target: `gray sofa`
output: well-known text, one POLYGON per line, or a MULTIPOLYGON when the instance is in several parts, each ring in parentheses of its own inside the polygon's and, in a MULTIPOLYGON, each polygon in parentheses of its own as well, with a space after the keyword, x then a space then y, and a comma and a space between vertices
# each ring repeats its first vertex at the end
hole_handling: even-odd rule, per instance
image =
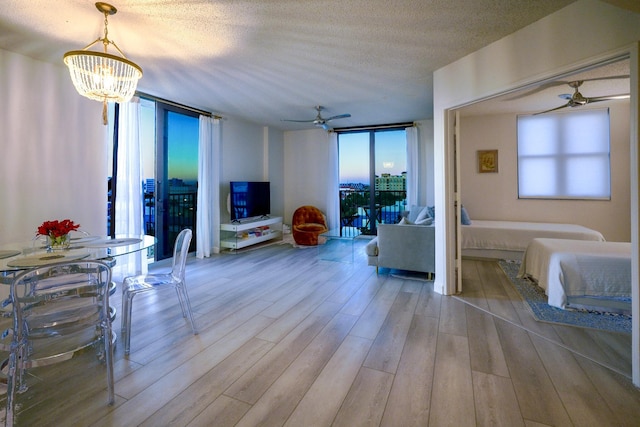
POLYGON ((368 265, 376 266, 376 273, 379 267, 427 273, 430 278, 435 271, 435 230, 433 226, 396 224, 378 224, 377 229, 377 237, 370 241, 365 248, 368 260, 368 265))

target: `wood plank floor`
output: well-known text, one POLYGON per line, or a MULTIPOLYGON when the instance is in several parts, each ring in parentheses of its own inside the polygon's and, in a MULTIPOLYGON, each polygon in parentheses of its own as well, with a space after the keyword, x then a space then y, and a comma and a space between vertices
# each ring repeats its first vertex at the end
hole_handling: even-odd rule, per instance
MULTIPOLYGON (((18 396, 18 425, 131 426, 514 426, 637 426, 640 421, 640 391, 630 383, 630 337, 538 323, 533 320, 495 262, 463 260, 463 295, 448 298, 433 292, 431 283, 395 277, 367 266, 363 254, 364 241, 356 241, 354 263, 320 261, 317 249, 298 249, 282 243, 236 254, 223 254, 202 260, 189 257, 187 272, 188 286, 200 333, 194 336, 181 314, 174 291, 136 297, 133 306, 133 326, 130 356, 124 357, 122 346, 116 347, 116 405, 106 406, 105 371, 91 352, 54 368, 31 370, 30 390, 18 396)), ((120 298, 117 294, 111 303, 120 309, 120 298)), ((167 263, 160 262, 151 269, 163 269, 167 263)), ((119 333, 119 316, 113 328, 119 333)))

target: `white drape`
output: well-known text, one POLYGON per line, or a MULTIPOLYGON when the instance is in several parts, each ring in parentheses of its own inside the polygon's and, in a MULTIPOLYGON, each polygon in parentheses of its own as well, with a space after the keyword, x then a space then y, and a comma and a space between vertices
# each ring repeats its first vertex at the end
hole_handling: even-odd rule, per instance
POLYGON ((418 186, 419 178, 419 161, 418 138, 418 129, 416 125, 405 129, 406 133, 407 151, 407 180, 406 184, 407 188, 407 207, 419 204, 418 186))
POLYGON ((327 184, 326 205, 326 214, 329 229, 339 228, 340 224, 339 186, 339 165, 338 142, 338 134, 335 132, 327 132, 328 138, 328 161, 326 173, 327 184))
POLYGON ((209 257, 212 253, 218 253, 220 249, 220 199, 219 195, 220 181, 220 120, 201 115, 199 121, 198 183, 196 223, 196 258, 209 257))
MULTIPOLYGON (((140 103, 138 97, 134 97, 130 102, 119 104, 119 117, 116 190, 115 208, 116 216, 114 225, 116 234, 120 236, 125 235, 143 235, 143 209, 141 148, 140 141, 140 103)), ((146 272, 146 252, 142 251, 126 258, 120 256, 116 268, 123 267, 123 273, 130 274, 146 272)))

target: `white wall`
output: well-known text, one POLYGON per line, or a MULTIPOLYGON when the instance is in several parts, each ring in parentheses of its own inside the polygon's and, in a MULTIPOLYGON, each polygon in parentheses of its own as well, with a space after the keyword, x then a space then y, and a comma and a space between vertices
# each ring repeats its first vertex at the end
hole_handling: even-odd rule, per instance
POLYGON ((608 241, 630 241, 630 185, 629 156, 630 152, 629 137, 629 101, 625 100, 609 103, 610 115, 611 185, 612 189, 611 200, 605 201, 565 200, 544 200, 518 199, 517 178, 517 114, 506 114, 462 117, 460 123, 460 148, 461 200, 472 219, 554 222, 579 224, 600 231, 608 241), (498 173, 478 173, 476 151, 498 149, 499 163, 498 173))
POLYGON ((271 203, 271 213, 275 216, 284 216, 285 183, 284 178, 284 132, 272 128, 264 127, 264 132, 265 160, 265 173, 266 179, 270 181, 271 203))
POLYGON ((289 225, 294 212, 298 207, 305 205, 312 205, 318 207, 321 211, 326 212, 326 182, 324 173, 329 157, 328 145, 329 141, 327 132, 321 129, 284 132, 284 188, 285 192, 284 205, 284 222, 289 225))
POLYGON ((82 229, 95 234, 106 234, 107 180, 107 147, 102 119, 102 104, 79 96, 72 84, 66 66, 43 63, 8 51, 0 50, 0 97, 2 103, 0 117, 0 245, 30 239, 36 234, 36 229, 43 221, 69 218, 80 224, 82 229))
POLYGON ((228 222, 230 217, 227 207, 227 198, 230 190, 229 181, 270 181, 271 195, 271 213, 280 217, 283 213, 284 200, 282 158, 283 160, 283 136, 281 131, 266 128, 260 125, 232 117, 227 117, 222 121, 221 174, 220 186, 221 208, 221 222, 228 222))

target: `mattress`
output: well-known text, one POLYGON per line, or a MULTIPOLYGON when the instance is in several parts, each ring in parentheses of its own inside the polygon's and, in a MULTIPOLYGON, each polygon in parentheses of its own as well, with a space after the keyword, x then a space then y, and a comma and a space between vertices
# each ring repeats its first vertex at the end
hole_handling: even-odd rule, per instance
POLYGON ((551 238, 598 241, 605 241, 603 235, 597 231, 580 225, 556 223, 526 222, 507 221, 473 220, 472 225, 461 225, 462 249, 486 249, 512 251, 525 251, 530 241, 535 238, 551 238))
POLYGON ((538 285, 546 291, 549 305, 561 308, 565 308, 572 297, 616 298, 631 296, 631 244, 624 242, 602 242, 579 240, 536 238, 531 241, 524 254, 518 277, 529 277, 537 281, 538 285))

